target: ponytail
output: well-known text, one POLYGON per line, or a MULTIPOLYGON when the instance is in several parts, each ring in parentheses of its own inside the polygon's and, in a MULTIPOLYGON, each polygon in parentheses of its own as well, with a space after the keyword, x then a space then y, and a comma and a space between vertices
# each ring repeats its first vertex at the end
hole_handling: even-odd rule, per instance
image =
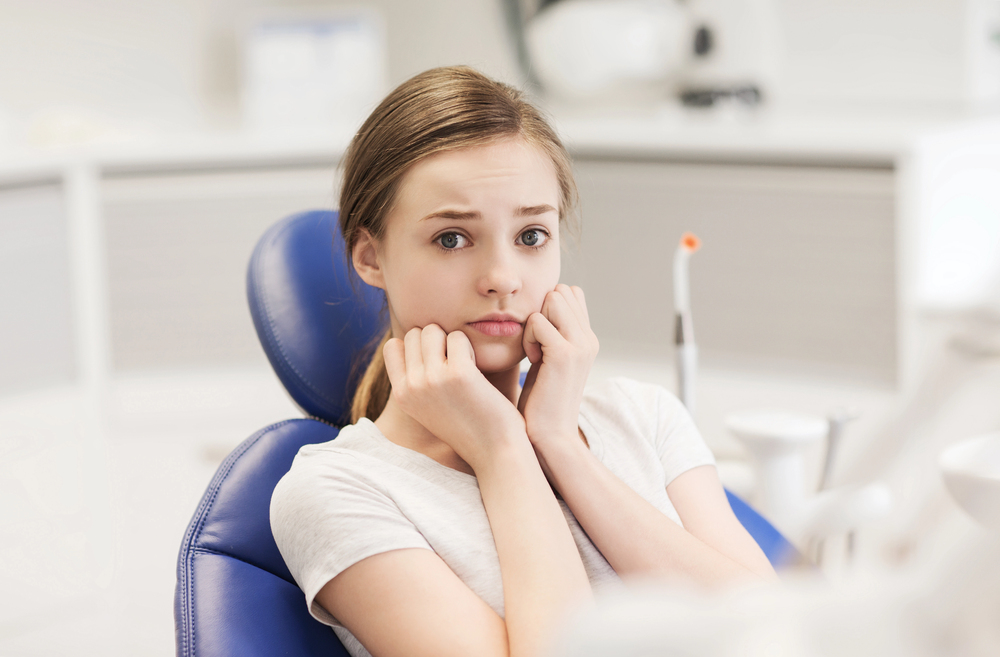
POLYGON ((384 346, 391 337, 391 329, 387 329, 378 342, 373 342, 374 348, 369 362, 354 394, 351 409, 351 423, 357 423, 363 416, 373 420, 377 419, 386 406, 391 390, 391 384, 385 366, 383 351, 384 346))

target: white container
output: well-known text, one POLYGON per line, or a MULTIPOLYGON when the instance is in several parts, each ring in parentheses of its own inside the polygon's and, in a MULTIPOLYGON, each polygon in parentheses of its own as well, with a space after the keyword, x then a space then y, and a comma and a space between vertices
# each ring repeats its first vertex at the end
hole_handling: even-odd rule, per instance
POLYGON ((950 447, 941 454, 939 461, 946 487, 959 505, 974 518, 989 528, 1000 530, 1000 432, 994 432, 965 440, 950 447))

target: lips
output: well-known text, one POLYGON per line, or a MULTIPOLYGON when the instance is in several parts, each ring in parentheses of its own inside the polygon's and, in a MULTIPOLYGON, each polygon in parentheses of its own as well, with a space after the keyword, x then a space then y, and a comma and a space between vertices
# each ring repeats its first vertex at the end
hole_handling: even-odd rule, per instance
POLYGON ((485 335, 492 337, 511 337, 519 334, 522 330, 522 323, 515 318, 508 315, 495 314, 467 324, 485 335))

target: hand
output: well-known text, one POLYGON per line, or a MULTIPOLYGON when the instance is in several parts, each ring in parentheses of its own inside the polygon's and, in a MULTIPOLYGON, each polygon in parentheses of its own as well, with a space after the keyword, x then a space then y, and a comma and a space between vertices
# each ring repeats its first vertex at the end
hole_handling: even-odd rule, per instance
POLYGON ((578 415, 587 378, 599 348, 599 342, 591 328, 583 292, 580 287, 560 284, 546 295, 541 311, 528 316, 523 339, 523 346, 531 364, 518 403, 518 410, 524 415, 528 437, 537 450, 544 447, 550 440, 578 439, 578 415))
POLYGON ((440 326, 432 324, 422 328, 412 328, 402 339, 394 338, 386 342, 383 353, 394 399, 401 409, 450 447, 475 470, 484 459, 489 459, 495 449, 512 439, 525 434, 524 420, 510 401, 488 381, 476 366, 474 350, 467 336, 461 330, 446 334, 440 326))

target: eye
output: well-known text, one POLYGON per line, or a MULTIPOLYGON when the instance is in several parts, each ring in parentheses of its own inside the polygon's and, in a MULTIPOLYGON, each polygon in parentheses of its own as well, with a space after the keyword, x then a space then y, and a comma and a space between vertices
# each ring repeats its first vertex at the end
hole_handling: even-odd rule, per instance
POLYGON ((458 233, 450 232, 438 236, 435 240, 444 250, 454 250, 466 246, 468 240, 465 236, 458 233))
POLYGON ((530 229, 523 232, 519 235, 518 242, 519 243, 529 247, 537 248, 542 246, 548 241, 549 237, 548 233, 540 229, 530 229))

